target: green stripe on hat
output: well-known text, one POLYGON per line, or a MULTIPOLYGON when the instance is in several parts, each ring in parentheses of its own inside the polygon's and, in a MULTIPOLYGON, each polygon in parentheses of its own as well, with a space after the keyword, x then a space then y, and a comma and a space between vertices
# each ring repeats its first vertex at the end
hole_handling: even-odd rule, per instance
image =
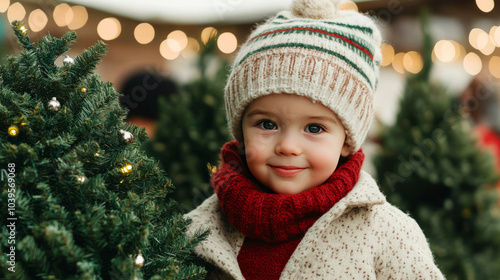
MULTIPOLYGON (((374 46, 363 39, 350 33, 345 32, 341 30, 327 28, 313 24, 313 22, 309 22, 309 24, 300 26, 296 25, 289 26, 288 28, 297 28, 296 33, 302 33, 304 34, 308 32, 300 31, 301 28, 305 30, 308 28, 312 29, 316 29, 318 31, 313 35, 331 40, 335 40, 335 37, 327 37, 322 35, 326 32, 340 36, 346 38, 367 50, 372 55, 375 53, 374 46)), ((247 43, 247 44, 253 41, 259 41, 265 38, 272 37, 280 34, 272 33, 281 30, 284 28, 267 28, 267 29, 260 31, 260 29, 258 34, 254 34, 247 43), (268 36, 261 36, 269 32, 268 36)), ((288 32, 280 33, 281 34, 290 34, 294 32, 288 32)), ((313 34, 312 31, 308 34, 313 34)))
MULTIPOLYGON (((250 39, 246 44, 250 46, 254 41, 258 41, 281 34, 291 34, 295 33, 297 34, 306 33, 331 40, 338 40, 342 41, 342 43, 353 51, 359 53, 363 57, 367 63, 373 66, 373 57, 372 52, 354 40, 345 36, 338 34, 341 32, 332 32, 321 29, 305 27, 292 27, 287 29, 282 29, 270 30, 263 33, 257 35, 250 39), (359 49, 362 52, 358 52, 359 49)), ((355 38, 360 42, 359 38, 355 38)))

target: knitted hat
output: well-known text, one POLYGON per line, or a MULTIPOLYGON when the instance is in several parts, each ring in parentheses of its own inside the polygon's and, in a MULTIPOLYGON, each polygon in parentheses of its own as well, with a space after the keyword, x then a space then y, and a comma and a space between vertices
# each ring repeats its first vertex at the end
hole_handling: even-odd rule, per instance
POLYGON ((337 10, 340 0, 294 0, 290 10, 283 11, 259 26, 252 32, 248 40, 241 48, 235 59, 233 67, 225 88, 226 111, 229 128, 236 140, 242 142, 241 118, 246 107, 255 99, 271 94, 293 94, 310 98, 314 102, 319 102, 334 112, 344 125, 347 133, 346 141, 352 154, 358 150, 365 139, 373 117, 373 94, 377 86, 381 56, 380 46, 381 42, 381 35, 374 22, 368 17, 355 11, 337 10))

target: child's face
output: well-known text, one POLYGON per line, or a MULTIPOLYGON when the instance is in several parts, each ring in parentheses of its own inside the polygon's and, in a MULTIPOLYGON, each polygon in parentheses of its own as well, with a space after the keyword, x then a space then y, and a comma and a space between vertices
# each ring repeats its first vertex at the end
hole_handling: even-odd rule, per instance
POLYGON ((290 194, 296 194, 310 189, 321 184, 329 178, 336 168, 340 157, 349 155, 349 150, 345 142, 345 129, 337 117, 331 110, 319 103, 313 103, 310 99, 296 95, 282 94, 272 94, 253 101, 247 108, 243 117, 242 126, 246 158, 249 169, 257 180, 277 193, 290 194))

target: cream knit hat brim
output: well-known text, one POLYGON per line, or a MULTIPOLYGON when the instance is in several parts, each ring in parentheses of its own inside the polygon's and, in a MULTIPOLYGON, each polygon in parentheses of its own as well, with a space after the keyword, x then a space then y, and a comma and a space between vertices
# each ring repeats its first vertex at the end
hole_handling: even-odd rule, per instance
MULTIPOLYGON (((377 85, 381 55, 380 50, 381 36, 373 21, 368 17, 353 11, 333 11, 331 19, 312 19, 299 17, 290 11, 283 11, 267 22, 257 27, 248 40, 241 48, 236 58, 225 89, 226 112, 229 127, 233 135, 238 141, 242 142, 241 119, 245 109, 254 99, 271 94, 293 94, 310 98, 314 102, 320 102, 334 112, 342 122, 347 132, 347 140, 351 153, 357 152, 364 141, 373 118, 373 93, 377 85)), ((314 2, 314 0, 302 0, 298 2, 314 2)))

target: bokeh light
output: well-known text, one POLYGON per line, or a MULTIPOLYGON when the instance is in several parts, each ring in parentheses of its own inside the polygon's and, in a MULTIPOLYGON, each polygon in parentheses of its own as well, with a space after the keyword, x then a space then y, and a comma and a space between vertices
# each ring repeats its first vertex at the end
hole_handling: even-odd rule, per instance
POLYGON ((28 20, 28 23, 30 28, 33 32, 37 32, 43 30, 47 24, 48 22, 48 18, 46 14, 40 9, 36 9, 30 13, 28 20))
POLYGON ((348 1, 341 3, 338 7, 339 10, 350 10, 359 11, 357 4, 352 1, 348 1))
POLYGON ((406 53, 403 58, 403 64, 405 69, 409 72, 414 74, 418 73, 422 70, 423 66, 423 61, 422 57, 418 52, 414 51, 409 51, 411 52, 406 53))
POLYGON ((71 12, 67 11, 67 15, 71 13, 72 13, 72 20, 68 21, 68 28, 71 30, 76 30, 82 28, 87 23, 88 19, 88 13, 85 7, 81 6, 75 6, 71 7, 71 12))
POLYGON ((500 79, 500 57, 498 56, 492 56, 489 61, 489 70, 492 76, 493 76, 496 78, 500 79))
POLYGON ((167 40, 171 40, 169 44, 173 44, 171 47, 179 52, 183 50, 186 46, 188 42, 188 40, 187 36, 183 31, 179 30, 174 30, 176 31, 172 31, 167 37, 167 40), (171 41, 175 41, 178 43, 176 44, 171 41))
POLYGON ((494 40, 496 45, 500 46, 500 27, 497 27, 493 35, 494 40))
POLYGON ((0 13, 5 13, 9 7, 10 5, 10 0, 0 0, 0 13))
POLYGON ((472 53, 468 53, 464 58, 463 63, 464 70, 471 75, 476 75, 480 73, 482 69, 482 63, 480 58, 477 54, 470 52, 472 53))
POLYGON ((236 49, 238 44, 237 39, 235 35, 229 32, 225 32, 220 35, 217 41, 217 44, 220 51, 224 53, 229 54, 235 51, 236 49))
POLYGON ((121 25, 118 19, 111 17, 104 19, 100 21, 97 27, 97 31, 100 37, 104 40, 112 40, 117 38, 121 33, 121 25))
POLYGON ((445 63, 453 61, 456 57, 457 55, 457 51, 454 44, 451 41, 447 40, 439 40, 435 45, 433 51, 437 59, 445 63))
POLYGON ((210 38, 214 37, 217 35, 217 31, 215 28, 211 27, 207 27, 203 29, 201 33, 201 39, 203 44, 206 44, 210 38))
POLYGON ((17 20, 22 21, 26 15, 26 11, 22 4, 18 2, 11 4, 7 11, 7 17, 9 22, 11 22, 17 20))
POLYGON ((190 59, 188 58, 193 58, 200 49, 200 46, 197 40, 191 37, 188 37, 188 42, 186 48, 183 49, 181 53, 181 55, 185 58, 190 59))
POLYGON ((494 52, 495 48, 495 44, 491 41, 489 35, 487 38, 486 45, 482 48, 480 50, 483 54, 488 55, 492 54, 494 52))
POLYGON ((381 45, 382 59, 381 66, 389 66, 392 62, 394 58, 395 53, 394 49, 391 45, 384 43, 381 45))
POLYGON ((405 54, 404 52, 400 52, 395 55, 393 60, 392 65, 395 71, 399 73, 403 74, 405 73, 404 66, 404 58, 405 54))
POLYGON ((478 43, 478 39, 480 36, 484 31, 481 29, 477 28, 473 28, 469 33, 469 44, 476 49, 479 49, 478 43))
POLYGON ((154 39, 155 35, 155 30, 153 26, 151 24, 147 23, 139 23, 134 30, 134 36, 137 41, 141 44, 147 44, 151 42, 154 39))
POLYGON ((487 13, 492 11, 494 7, 494 0, 476 0, 476 4, 479 9, 483 12, 487 13))
POLYGON ((168 60, 172 60, 178 57, 180 53, 180 46, 178 42, 172 39, 165 39, 160 45, 160 53, 164 58, 168 60))
POLYGON ((61 3, 54 8, 53 15, 54 20, 56 24, 60 27, 67 26, 73 19, 73 11, 69 5, 65 3, 61 3))

